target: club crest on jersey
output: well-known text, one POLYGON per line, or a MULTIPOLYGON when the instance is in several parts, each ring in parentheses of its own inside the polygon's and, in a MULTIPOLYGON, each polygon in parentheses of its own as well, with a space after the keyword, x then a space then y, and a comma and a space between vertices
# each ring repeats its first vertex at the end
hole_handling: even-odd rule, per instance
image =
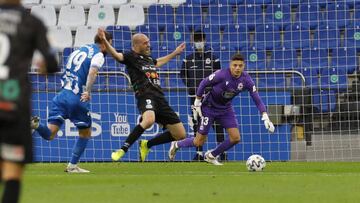
POLYGON ((239 83, 237 88, 240 92, 243 88, 243 83, 239 83))
POLYGON ((211 59, 210 58, 206 58, 205 62, 206 64, 210 64, 211 63, 211 59))

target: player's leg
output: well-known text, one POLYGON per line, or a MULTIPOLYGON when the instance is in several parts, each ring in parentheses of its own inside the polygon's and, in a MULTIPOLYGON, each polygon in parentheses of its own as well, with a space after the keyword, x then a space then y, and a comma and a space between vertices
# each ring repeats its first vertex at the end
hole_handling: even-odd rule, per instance
POLYGON ((155 121, 155 112, 152 110, 146 110, 142 115, 141 121, 131 132, 120 149, 114 152, 113 152, 111 156, 112 160, 117 161, 121 159, 132 145, 136 142, 146 129, 150 128, 154 123, 155 121))
POLYGON ((88 142, 90 140, 91 136, 91 128, 86 128, 84 129, 78 129, 79 135, 79 136, 73 148, 72 152, 72 156, 70 161, 65 171, 65 172, 74 173, 87 173, 90 171, 81 168, 77 166, 78 161, 79 163, 80 158, 85 150, 88 142))
POLYGON ((31 128, 37 132, 43 139, 48 140, 53 140, 55 137, 57 133, 67 117, 66 114, 66 103, 65 105, 63 101, 68 97, 62 92, 57 96, 55 97, 54 98, 52 102, 48 117, 48 124, 41 124, 40 122, 40 118, 34 115, 31 119, 31 128))
POLYGON ((198 147, 203 145, 206 140, 207 135, 213 122, 215 118, 214 118, 212 113, 206 109, 202 108, 206 111, 203 111, 203 116, 201 120, 198 132, 196 133, 196 137, 189 137, 185 139, 178 141, 176 141, 172 142, 169 150, 168 155, 170 160, 174 160, 176 153, 176 152, 179 148, 194 147, 198 147))
POLYGON ((170 161, 173 161, 175 158, 176 152, 181 148, 196 147, 203 146, 207 138, 207 135, 203 135, 197 132, 195 137, 189 137, 179 141, 175 141, 171 142, 170 148, 168 152, 168 156, 170 161))
POLYGON ((21 186, 21 181, 24 168, 24 164, 5 160, 5 161, 2 162, 2 180, 4 183, 4 187, 3 191, 2 202, 17 203, 19 199, 21 186))
POLYGON ((239 131, 237 127, 238 124, 235 114, 234 110, 230 110, 226 112, 225 112, 221 115, 219 115, 217 120, 218 120, 221 125, 226 129, 229 135, 229 138, 225 140, 217 146, 214 150, 206 152, 204 160, 215 165, 223 165, 216 160, 218 156, 226 151, 231 148, 240 141, 240 135, 239 131))
MULTIPOLYGON (((203 146, 201 145, 202 146, 196 147, 196 153, 193 159, 193 160, 198 161, 204 160, 203 159, 203 146)), ((196 133, 198 129, 199 124, 199 120, 197 121, 194 119, 194 115, 192 113, 191 115, 193 123, 194 138, 196 135, 196 133)), ((195 100, 195 97, 193 96, 191 97, 190 98, 190 103, 193 104, 195 100)), ((198 119, 200 119, 199 115, 198 118, 198 119)))
POLYGON ((166 99, 162 96, 163 97, 157 97, 156 101, 157 105, 155 119, 156 122, 161 124, 167 128, 167 131, 164 132, 157 136, 156 136, 148 141, 146 140, 141 140, 140 145, 140 160, 143 161, 145 160, 150 148, 154 146, 163 144, 171 142, 175 140, 180 140, 185 138, 186 132, 184 127, 179 117, 169 105, 166 99))
POLYGON ((145 94, 137 97, 137 105, 139 112, 142 112, 140 124, 136 125, 129 135, 120 149, 112 153, 111 156, 112 160, 117 161, 121 159, 136 140, 138 140, 141 135, 142 135, 144 131, 153 125, 155 121, 155 110, 157 105, 156 100, 152 94, 145 94))
POLYGON ((19 199, 21 188, 22 176, 25 168, 25 164, 32 162, 33 154, 32 141, 32 137, 30 133, 30 129, 28 124, 30 115, 25 114, 17 123, 9 122, 2 122, 0 125, 0 156, 2 161, 0 162, 1 170, 1 177, 3 185, 3 191, 2 202, 6 202, 17 203, 19 199))
POLYGON ((76 141, 72 150, 72 156, 70 161, 65 171, 71 173, 88 173, 89 171, 78 167, 77 164, 79 161, 86 148, 87 144, 91 137, 91 131, 92 121, 90 111, 90 102, 81 102, 79 96, 73 95, 73 94, 69 96, 68 104, 69 116, 70 121, 74 123, 78 130, 79 136, 76 141))
MULTIPOLYGON (((219 121, 215 121, 213 125, 213 129, 214 129, 216 134, 216 138, 217 144, 219 144, 223 142, 225 138, 224 129, 218 122, 219 121)), ((227 155, 225 151, 224 153, 220 154, 220 160, 227 160, 227 155)))

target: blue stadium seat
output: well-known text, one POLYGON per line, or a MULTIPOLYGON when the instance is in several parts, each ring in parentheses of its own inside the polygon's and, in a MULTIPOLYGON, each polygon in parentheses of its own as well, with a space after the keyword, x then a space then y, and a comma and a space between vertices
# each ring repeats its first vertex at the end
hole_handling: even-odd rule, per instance
POLYGON ((346 48, 342 48, 334 49, 332 52, 332 61, 331 66, 338 69, 343 69, 349 74, 351 74, 355 72, 355 70, 358 70, 358 59, 357 55, 356 50, 357 49, 348 47, 350 48, 344 47, 346 48))
POLYGON ((291 7, 285 4, 275 4, 273 5, 268 5, 266 9, 265 19, 265 23, 270 24, 274 24, 284 28, 285 27, 289 24, 291 23, 291 7))
POLYGON ((229 66, 231 58, 237 51, 230 49, 226 46, 222 46, 221 45, 220 50, 214 50, 214 54, 219 57, 221 63, 221 67, 223 68, 227 68, 231 67, 229 66))
POLYGON ((263 18, 263 14, 262 9, 260 5, 247 4, 245 5, 241 5, 237 6, 237 13, 236 15, 237 23, 243 25, 251 29, 254 29, 256 25, 261 25, 264 23, 263 18))
POLYGON ((191 41, 191 37, 190 32, 187 27, 186 27, 182 25, 176 25, 170 24, 165 26, 163 43, 164 42, 189 42, 191 41))
POLYGON ((181 78, 180 78, 178 74, 169 74, 169 77, 164 79, 166 80, 164 82, 164 80, 162 76, 161 75, 162 81, 162 87, 175 88, 185 88, 185 85, 181 78))
POLYGON ((325 12, 325 19, 327 20, 327 24, 332 27, 344 28, 345 27, 350 24, 350 14, 348 6, 344 3, 333 3, 327 5, 327 9, 325 12))
POLYGON ((316 89, 312 91, 312 102, 315 108, 314 110, 318 112, 326 113, 329 112, 334 112, 336 109, 336 93, 334 90, 320 89, 316 89))
POLYGON ((108 87, 108 76, 103 74, 99 74, 96 79, 96 80, 92 89, 92 91, 103 91, 107 89, 108 87))
POLYGON ((120 50, 126 50, 131 48, 131 32, 128 26, 109 26, 105 29, 113 35, 113 45, 115 49, 120 50))
POLYGON ((281 40, 279 27, 278 26, 265 24, 265 25, 256 26, 255 31, 254 43, 253 45, 257 50, 264 49, 271 50, 280 48, 281 44, 281 40))
POLYGON ((301 25, 302 27, 311 29, 315 29, 319 25, 322 20, 322 17, 319 6, 316 4, 300 4, 296 12, 296 17, 295 22, 301 25))
POLYGON ((346 70, 344 69, 332 67, 333 68, 323 68, 320 73, 321 87, 322 88, 329 88, 333 89, 338 92, 339 91, 344 91, 347 89, 347 85, 348 81, 347 79, 346 70))
MULTIPOLYGON (((303 75, 305 78, 305 86, 313 88, 318 88, 319 86, 319 77, 318 79, 319 71, 318 73, 319 69, 318 68, 306 67, 300 67, 296 70, 298 71, 303 74, 303 75)), ((302 80, 298 77, 293 77, 292 85, 295 87, 301 87, 302 85, 302 80)))
POLYGON ((354 13, 354 22, 353 22, 355 26, 360 26, 360 4, 358 4, 355 6, 354 13))
POLYGON ((292 49, 287 49, 289 50, 273 50, 272 53, 271 59, 267 68, 273 70, 289 70, 296 69, 298 65, 297 62, 297 56, 296 51, 292 49))
POLYGON ((112 56, 108 55, 105 57, 105 61, 103 67, 100 71, 125 71, 125 66, 122 64, 116 61, 112 56))
POLYGON ((278 73, 268 73, 266 74, 259 74, 258 77, 259 81, 257 85, 260 88, 285 88, 286 86, 286 78, 284 74, 278 73))
POLYGON ((155 42, 160 41, 160 33, 158 27, 155 25, 139 25, 141 26, 137 26, 135 30, 137 31, 135 32, 143 33, 143 34, 147 35, 151 42, 155 42))
POLYGON ((184 5, 180 5, 177 9, 176 16, 176 25, 183 25, 187 26, 190 30, 192 30, 194 26, 201 25, 203 21, 202 16, 202 9, 200 6, 196 6, 188 5, 182 4, 184 5))
POLYGON ((321 8, 325 8, 328 3, 332 3, 335 1, 333 0, 301 0, 302 2, 302 4, 311 4, 309 3, 314 4, 318 4, 321 8))
POLYGON ((186 3, 187 4, 197 5, 206 6, 214 5, 215 4, 217 0, 187 0, 186 3))
POLYGON ((301 64, 298 65, 301 67, 309 67, 313 69, 317 69, 318 70, 323 67, 328 67, 328 51, 324 49, 306 49, 302 50, 302 55, 301 64))
POLYGON ((274 0, 274 4, 278 4, 289 5, 296 6, 300 4, 302 0, 274 0))
POLYGON ((117 90, 124 89, 128 88, 130 84, 129 83, 125 77, 119 77, 119 75, 115 75, 116 74, 112 75, 109 75, 108 78, 108 89, 111 90, 117 90))
POLYGON ((201 31, 205 34, 206 38, 206 43, 210 45, 212 47, 219 47, 220 45, 221 33, 222 31, 221 26, 214 24, 215 25, 209 24, 202 24, 204 25, 195 27, 194 31, 201 31))
POLYGON ((205 21, 206 24, 214 25, 218 25, 222 26, 232 24, 234 24, 234 20, 233 9, 231 6, 222 6, 221 4, 219 5, 212 5, 210 8, 209 6, 208 15, 205 21))
POLYGON ((248 4, 246 5, 251 4, 271 4, 272 2, 272 0, 245 0, 245 4, 248 4))
POLYGON ((265 70, 266 66, 266 52, 263 50, 245 50, 247 51, 242 51, 242 53, 245 59, 246 67, 247 70, 265 70))
POLYGON ((331 49, 336 48, 340 46, 340 33, 338 29, 339 28, 334 27, 334 28, 328 26, 322 25, 315 31, 313 45, 314 48, 323 49, 331 49))
POLYGON ((239 5, 244 3, 244 0, 219 0, 219 2, 217 3, 224 5, 236 5, 234 6, 239 5))
POLYGON ((350 48, 356 48, 359 52, 360 50, 360 26, 350 26, 352 27, 348 27, 345 29, 345 33, 344 46, 350 48))
POLYGON ((287 49, 297 49, 310 48, 311 45, 310 30, 307 29, 300 26, 302 25, 298 24, 294 24, 286 27, 284 33, 284 42, 283 46, 287 49))
POLYGON ((234 50, 242 50, 247 49, 248 46, 250 41, 249 35, 245 26, 241 25, 226 25, 224 31, 222 44, 225 44, 234 50))
POLYGON ((173 8, 169 5, 151 5, 148 9, 148 19, 147 17, 148 24, 153 24, 160 27, 162 30, 166 24, 173 24, 174 22, 174 12, 173 8))
POLYGON ((344 0, 348 7, 351 9, 356 7, 356 5, 359 5, 360 1, 358 0, 344 0))

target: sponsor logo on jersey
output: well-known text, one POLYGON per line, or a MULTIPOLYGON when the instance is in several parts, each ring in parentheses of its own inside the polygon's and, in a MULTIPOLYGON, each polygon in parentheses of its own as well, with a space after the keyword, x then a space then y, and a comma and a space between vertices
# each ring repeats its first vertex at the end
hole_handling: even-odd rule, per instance
POLYGON ((239 83, 237 89, 238 87, 238 89, 240 92, 243 88, 243 83, 239 83))

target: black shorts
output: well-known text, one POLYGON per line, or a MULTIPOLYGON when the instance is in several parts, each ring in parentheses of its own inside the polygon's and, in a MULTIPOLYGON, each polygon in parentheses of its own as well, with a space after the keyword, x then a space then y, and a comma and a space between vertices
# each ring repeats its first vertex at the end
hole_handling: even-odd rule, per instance
POLYGON ((166 99, 163 95, 159 93, 148 92, 137 96, 137 106, 141 114, 148 110, 151 110, 155 112, 155 121, 160 124, 161 124, 165 127, 169 124, 174 124, 179 123, 181 122, 179 118, 179 117, 169 105, 168 101, 166 99))
POLYGON ((12 162, 25 164, 26 163, 31 163, 33 160, 33 142, 31 133, 30 124, 29 118, 25 119, 20 119, 15 122, 9 122, 0 120, 0 154, 1 160, 11 161, 12 162))

